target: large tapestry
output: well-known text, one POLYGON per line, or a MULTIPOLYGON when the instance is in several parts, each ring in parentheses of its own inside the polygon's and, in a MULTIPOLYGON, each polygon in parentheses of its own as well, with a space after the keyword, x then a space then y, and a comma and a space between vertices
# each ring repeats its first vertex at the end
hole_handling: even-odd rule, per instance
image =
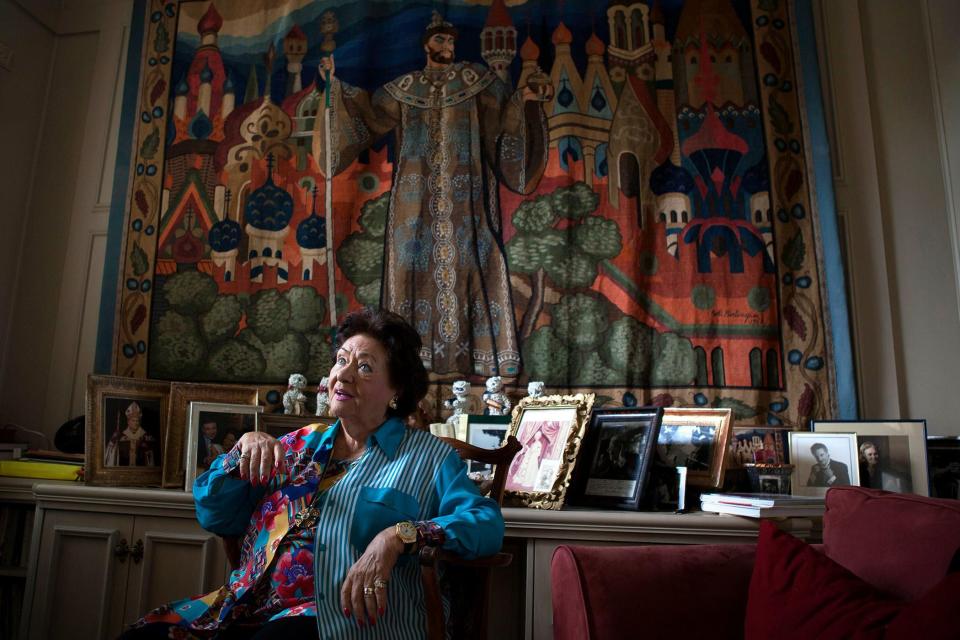
POLYGON ((316 384, 331 366, 331 329, 346 312, 370 304, 408 317, 423 337, 422 357, 435 383, 428 410, 439 416, 450 381, 500 375, 519 396, 529 380, 543 380, 549 391, 586 390, 597 393, 597 406, 646 404, 731 407, 737 420, 801 427, 812 417, 834 415, 836 405, 817 216, 814 210, 790 4, 787 0, 464 0, 430 1, 149 0, 145 17, 138 110, 115 328, 114 373, 162 379, 256 383, 274 390, 296 371, 316 384))

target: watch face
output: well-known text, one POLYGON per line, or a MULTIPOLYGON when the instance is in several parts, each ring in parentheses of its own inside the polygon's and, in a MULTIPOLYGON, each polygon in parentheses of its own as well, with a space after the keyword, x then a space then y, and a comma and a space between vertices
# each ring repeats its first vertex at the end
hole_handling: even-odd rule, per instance
POLYGON ((396 526, 396 532, 398 536, 403 542, 408 543, 416 542, 417 534, 415 526, 410 522, 399 522, 396 526))

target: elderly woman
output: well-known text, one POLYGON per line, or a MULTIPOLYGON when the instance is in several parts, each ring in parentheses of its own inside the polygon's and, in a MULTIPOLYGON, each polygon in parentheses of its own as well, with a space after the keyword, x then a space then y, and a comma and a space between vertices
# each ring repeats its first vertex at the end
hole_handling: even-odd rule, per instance
POLYGON ((504 525, 497 503, 479 495, 456 451, 429 433, 406 428, 404 421, 427 391, 427 375, 419 356, 421 341, 413 328, 397 315, 382 310, 349 314, 338 329, 339 346, 329 378, 330 413, 339 419, 333 426, 311 425, 277 440, 262 432, 245 433, 233 449, 220 457, 193 485, 198 517, 202 527, 225 536, 243 535, 241 565, 222 588, 205 596, 176 602, 146 615, 124 637, 206 637, 263 639, 276 637, 367 638, 416 638, 425 636, 425 610, 417 563, 411 558, 423 545, 440 546, 469 558, 497 553, 501 545, 504 525))

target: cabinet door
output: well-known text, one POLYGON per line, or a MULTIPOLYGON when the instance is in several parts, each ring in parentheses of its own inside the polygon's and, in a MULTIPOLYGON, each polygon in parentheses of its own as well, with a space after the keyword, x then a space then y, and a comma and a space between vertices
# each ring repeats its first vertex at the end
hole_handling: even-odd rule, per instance
POLYGON ((36 571, 28 599, 30 622, 29 638, 48 640, 84 638, 107 639, 116 637, 122 617, 127 578, 127 568, 131 561, 117 552, 118 546, 131 541, 133 518, 127 515, 46 510, 43 518, 36 571))
POLYGON ((142 543, 142 560, 136 550, 132 558, 123 624, 129 624, 156 607, 180 599, 209 592, 223 585, 226 577, 226 561, 221 542, 217 536, 202 529, 194 519, 150 516, 137 516, 134 521, 131 545, 135 548, 142 543))

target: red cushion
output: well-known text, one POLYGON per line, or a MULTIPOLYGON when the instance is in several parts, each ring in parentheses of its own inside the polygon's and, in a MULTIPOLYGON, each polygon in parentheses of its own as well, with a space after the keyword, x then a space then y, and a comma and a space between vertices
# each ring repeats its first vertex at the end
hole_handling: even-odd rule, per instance
POLYGON ((824 521, 824 551, 827 556, 874 586, 904 599, 914 599, 925 593, 944 578, 948 565, 960 546, 960 501, 928 498, 914 495, 893 493, 857 487, 839 487, 830 489, 827 494, 824 521))
POLYGON ((887 638, 956 638, 960 633, 960 573, 950 575, 924 596, 913 602, 900 601, 870 585, 805 543, 780 531, 768 521, 762 521, 755 564, 749 590, 745 627, 746 640, 776 637, 780 639, 887 638))

